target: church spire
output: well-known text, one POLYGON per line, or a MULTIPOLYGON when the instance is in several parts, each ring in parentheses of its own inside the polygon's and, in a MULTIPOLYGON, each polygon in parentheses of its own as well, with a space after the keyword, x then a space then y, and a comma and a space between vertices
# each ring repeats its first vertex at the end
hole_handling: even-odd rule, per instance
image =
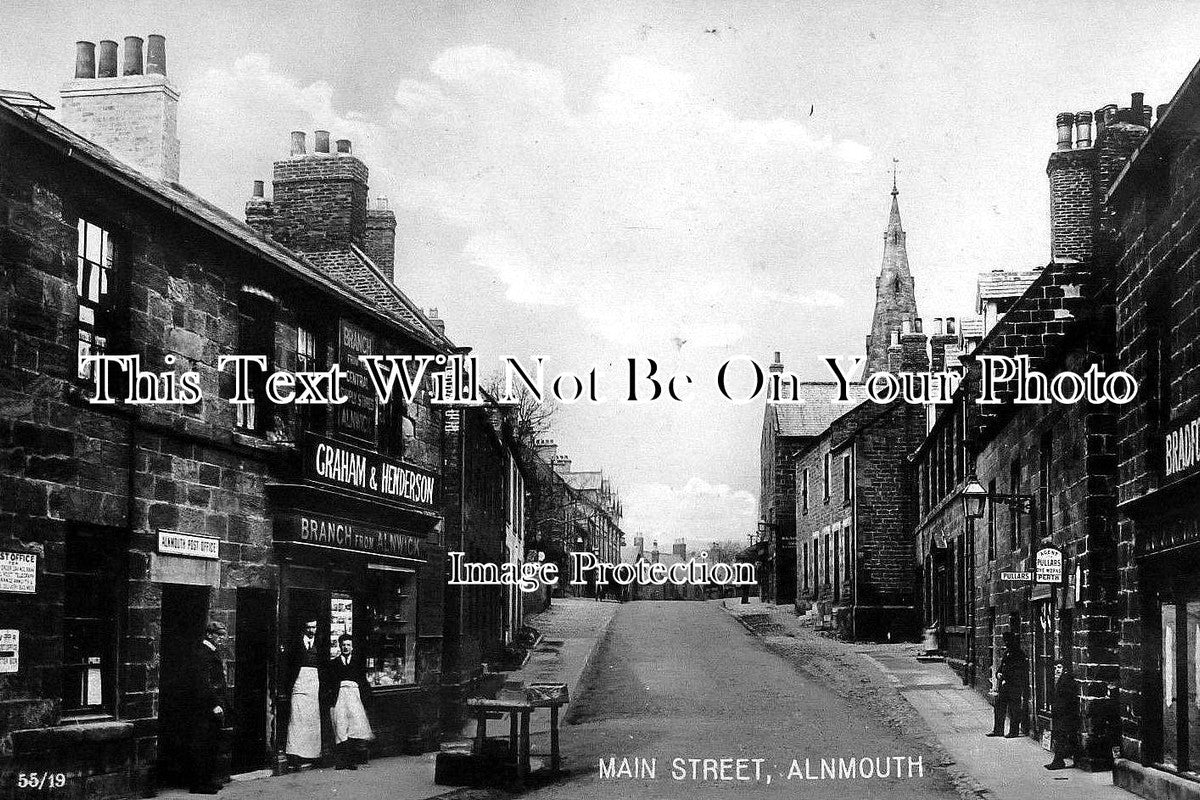
POLYGON ((880 273, 876 280, 876 304, 871 332, 866 341, 867 361, 864 377, 874 371, 886 370, 888 366, 888 349, 893 340, 893 332, 898 334, 907 322, 911 324, 917 317, 913 279, 910 272, 906 247, 906 234, 902 226, 899 209, 895 161, 893 158, 893 187, 891 193, 891 205, 887 227, 884 233, 884 252, 880 273))

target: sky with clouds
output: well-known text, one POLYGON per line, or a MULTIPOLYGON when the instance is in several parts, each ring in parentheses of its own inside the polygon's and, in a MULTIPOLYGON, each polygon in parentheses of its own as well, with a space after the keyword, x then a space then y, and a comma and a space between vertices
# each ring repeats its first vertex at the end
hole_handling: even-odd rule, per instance
POLYGON ((743 539, 755 526, 762 403, 727 403, 715 390, 716 367, 735 356, 751 356, 765 366, 778 349, 788 367, 808 378, 827 378, 820 356, 861 352, 872 308, 895 157, 919 309, 927 317, 969 314, 978 271, 1036 266, 1049 255, 1045 172, 1057 111, 1095 109, 1143 90, 1151 105, 1167 101, 1199 56, 1200 5, 1186 2, 805 2, 614 0, 367 3, 352 0, 176 3, 10 0, 0 38, 0 87, 30 90, 56 104, 59 85, 71 75, 74 41, 163 33, 168 39, 169 74, 181 89, 182 183, 240 216, 253 179, 270 179, 270 162, 287 154, 288 131, 323 129, 350 140, 370 168, 372 196, 386 196, 398 216, 397 281, 423 307, 437 307, 456 343, 472 346, 486 365, 502 356, 545 356, 548 374, 598 368, 607 403, 564 406, 556 422, 556 439, 578 469, 605 469, 623 492, 627 529, 661 541, 743 539), (697 381, 689 399, 632 405, 616 402, 629 357, 654 358, 663 374, 686 372, 697 381))

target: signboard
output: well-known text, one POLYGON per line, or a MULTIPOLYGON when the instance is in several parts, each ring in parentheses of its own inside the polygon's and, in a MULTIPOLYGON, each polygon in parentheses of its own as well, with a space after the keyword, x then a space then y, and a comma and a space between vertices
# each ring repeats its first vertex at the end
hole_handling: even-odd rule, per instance
POLYGON ((288 541, 311 545, 421 561, 420 546, 421 539, 412 535, 365 525, 349 520, 312 512, 296 512, 277 517, 275 524, 275 538, 280 541, 288 541))
POLYGON ((1170 479, 1181 477, 1195 471, 1200 462, 1200 417, 1184 423, 1173 429, 1164 436, 1164 477, 1170 479))
POLYGON ((18 671, 19 661, 19 631, 12 629, 0 629, 0 673, 14 673, 18 671))
POLYGON ((158 550, 159 554, 166 554, 205 559, 219 559, 219 538, 195 535, 166 530, 158 530, 158 550))
POLYGON ((373 333, 343 319, 339 323, 338 352, 339 364, 345 375, 342 385, 347 402, 336 406, 336 428, 341 433, 374 444, 376 440, 376 395, 365 367, 358 359, 358 355, 374 355, 376 351, 376 339, 373 333))
POLYGON ((330 658, 336 657, 340 652, 338 637, 345 633, 353 634, 353 599, 347 595, 340 595, 334 594, 331 599, 330 658))
POLYGON ((378 453, 309 434, 303 441, 304 469, 305 477, 311 481, 341 489, 348 489, 369 495, 377 499, 416 506, 433 512, 437 498, 436 475, 378 453))
POLYGON ((1036 557, 1036 583, 1058 584, 1063 582, 1063 560, 1062 551, 1056 548, 1049 547, 1038 550, 1036 557))
POLYGON ((37 554, 8 551, 0 551, 0 592, 7 592, 31 594, 36 593, 37 554))
POLYGON ((1030 572, 1001 572, 1001 581, 1022 582, 1032 581, 1034 577, 1034 574, 1030 572))

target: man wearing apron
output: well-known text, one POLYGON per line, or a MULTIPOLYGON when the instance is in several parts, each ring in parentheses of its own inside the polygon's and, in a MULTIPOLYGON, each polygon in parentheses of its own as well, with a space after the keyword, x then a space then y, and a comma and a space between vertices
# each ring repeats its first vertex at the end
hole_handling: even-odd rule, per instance
POLYGON ((317 620, 306 620, 304 631, 293 652, 290 673, 292 681, 290 713, 285 753, 292 768, 299 769, 302 764, 316 761, 321 755, 320 681, 319 671, 323 658, 316 644, 317 620))
POLYGON ((362 700, 362 693, 370 691, 360 659, 353 656, 353 638, 348 634, 342 634, 338 639, 340 654, 327 663, 325 680, 330 693, 336 692, 330 714, 338 755, 337 769, 356 769, 359 763, 367 763, 367 743, 374 738, 362 700))

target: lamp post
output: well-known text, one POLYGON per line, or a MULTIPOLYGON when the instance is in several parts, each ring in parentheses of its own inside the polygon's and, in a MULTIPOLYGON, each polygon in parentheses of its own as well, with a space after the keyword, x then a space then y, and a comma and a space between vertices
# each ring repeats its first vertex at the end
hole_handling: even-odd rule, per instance
MULTIPOLYGON (((975 599, 976 591, 975 568, 975 521, 983 517, 988 502, 999 502, 1008 505, 1013 513, 1032 514, 1033 495, 990 492, 983 486, 975 475, 971 473, 960 493, 966 525, 967 551, 965 568, 970 571, 970 596, 967 609, 968 630, 967 649, 967 664, 964 673, 964 684, 974 684, 977 661, 975 639, 975 599)), ((1019 536, 1020 526, 1018 515, 1017 528, 1019 536)))

